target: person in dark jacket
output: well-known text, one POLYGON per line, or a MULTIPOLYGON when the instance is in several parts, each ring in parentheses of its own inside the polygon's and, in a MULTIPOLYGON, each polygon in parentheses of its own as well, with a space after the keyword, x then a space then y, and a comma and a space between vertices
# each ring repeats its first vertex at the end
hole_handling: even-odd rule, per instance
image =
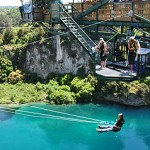
POLYGON ((102 69, 106 67, 106 62, 107 54, 106 56, 107 50, 107 45, 103 38, 100 38, 100 40, 97 46, 96 45, 96 49, 98 49, 100 53, 101 66, 101 70, 102 69))
POLYGON ((118 117, 114 125, 107 125, 99 126, 99 128, 95 129, 99 132, 106 132, 111 131, 116 132, 120 131, 125 121, 123 117, 123 115, 124 114, 120 113, 119 112, 118 117))

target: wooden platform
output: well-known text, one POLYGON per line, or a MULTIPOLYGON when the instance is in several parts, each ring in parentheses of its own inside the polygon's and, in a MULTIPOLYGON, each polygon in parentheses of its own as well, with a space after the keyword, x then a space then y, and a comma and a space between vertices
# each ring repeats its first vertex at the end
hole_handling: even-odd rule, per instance
POLYGON ((134 73, 131 75, 129 75, 129 73, 128 69, 124 69, 124 67, 116 67, 116 65, 114 64, 110 64, 105 68, 101 69, 101 66, 100 65, 96 65, 96 75, 100 78, 104 80, 110 80, 114 81, 112 80, 117 81, 115 80, 122 81, 132 81, 138 76, 136 75, 138 74, 134 73))

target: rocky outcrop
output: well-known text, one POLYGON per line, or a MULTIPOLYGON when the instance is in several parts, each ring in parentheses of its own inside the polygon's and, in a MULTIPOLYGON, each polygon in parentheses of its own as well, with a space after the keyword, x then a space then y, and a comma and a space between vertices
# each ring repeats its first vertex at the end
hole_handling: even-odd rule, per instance
POLYGON ((103 99, 105 101, 110 101, 122 104, 133 106, 144 106, 146 103, 145 99, 140 97, 136 95, 131 95, 127 97, 118 97, 111 95, 107 95, 109 96, 104 96, 103 99))
POLYGON ((69 73, 76 74, 77 72, 80 68, 84 68, 85 73, 86 72, 90 72, 91 71, 90 66, 91 59, 89 56, 80 45, 76 40, 70 39, 69 43, 65 45, 61 46, 59 38, 56 37, 56 38, 52 40, 52 46, 42 45, 35 45, 30 47, 27 51, 26 55, 25 68, 29 71, 33 73, 37 73, 38 75, 39 76, 45 79, 48 75, 50 73, 61 73, 61 74, 65 73, 69 73))

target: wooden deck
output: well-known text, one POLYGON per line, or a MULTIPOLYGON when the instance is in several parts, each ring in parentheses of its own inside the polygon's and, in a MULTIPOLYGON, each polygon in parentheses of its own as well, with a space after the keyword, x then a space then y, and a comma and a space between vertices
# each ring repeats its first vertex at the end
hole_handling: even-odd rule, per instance
MULTIPOLYGON (((116 81, 114 80, 123 81, 132 81, 139 78, 139 76, 136 72, 131 75, 129 75, 129 65, 127 68, 126 61, 118 62, 113 62, 107 61, 107 67, 103 69, 99 69, 102 67, 100 65, 96 65, 96 75, 100 78, 104 80, 109 80, 116 81)), ((140 64, 145 64, 144 67, 150 68, 150 49, 148 48, 141 48, 140 51, 140 64)), ((146 70, 147 69, 142 70, 143 67, 141 65, 140 69, 139 74, 143 74, 146 70)), ((137 56, 136 59, 135 61, 137 61, 137 56)))
POLYGON ((132 75, 129 75, 129 72, 127 68, 126 69, 122 66, 119 67, 119 64, 117 68, 116 65, 117 64, 112 63, 113 64, 108 64, 106 68, 101 69, 101 66, 100 65, 96 65, 96 75, 100 77, 99 78, 103 79, 104 80, 112 80, 116 81, 114 80, 125 81, 132 81, 137 77, 137 73, 133 73, 132 75))

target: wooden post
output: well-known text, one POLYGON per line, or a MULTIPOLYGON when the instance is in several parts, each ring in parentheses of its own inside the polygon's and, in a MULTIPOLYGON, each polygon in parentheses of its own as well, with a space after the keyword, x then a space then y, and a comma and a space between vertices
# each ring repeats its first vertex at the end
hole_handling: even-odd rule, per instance
POLYGON ((140 72, 140 54, 138 54, 137 58, 137 62, 136 66, 137 70, 137 78, 139 78, 140 72))
MULTIPOLYGON (((98 34, 99 26, 100 25, 96 24, 96 34, 98 38, 98 34)), ((96 9, 96 20, 98 23, 98 9, 96 9)))
POLYGON ((84 6, 84 2, 81 3, 81 9, 83 14, 84 6))

